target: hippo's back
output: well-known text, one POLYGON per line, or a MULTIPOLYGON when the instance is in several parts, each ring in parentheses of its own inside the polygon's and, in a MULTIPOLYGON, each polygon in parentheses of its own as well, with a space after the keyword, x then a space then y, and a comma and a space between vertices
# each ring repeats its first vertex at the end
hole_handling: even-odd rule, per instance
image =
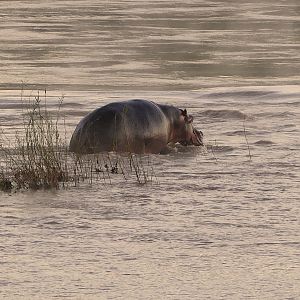
POLYGON ((131 100, 129 101, 111 103, 95 110, 82 119, 75 129, 70 142, 70 151, 77 153, 95 153, 105 151, 113 151, 126 152, 145 153, 149 152, 154 153, 158 153, 167 144, 168 134, 168 123, 166 118, 159 106, 152 102, 144 100, 131 100))

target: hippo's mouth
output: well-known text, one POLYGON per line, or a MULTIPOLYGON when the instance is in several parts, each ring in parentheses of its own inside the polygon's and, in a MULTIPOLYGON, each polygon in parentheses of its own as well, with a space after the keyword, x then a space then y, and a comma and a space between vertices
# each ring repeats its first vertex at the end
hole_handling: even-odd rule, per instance
POLYGON ((193 129, 193 133, 194 133, 193 137, 191 138, 193 145, 199 146, 203 146, 204 145, 203 140, 203 135, 202 131, 198 131, 197 129, 193 129))
POLYGON ((188 140, 184 140, 179 142, 181 145, 185 146, 192 145, 199 146, 203 146, 203 134, 202 132, 197 130, 198 129, 193 129, 193 133, 192 137, 188 140))

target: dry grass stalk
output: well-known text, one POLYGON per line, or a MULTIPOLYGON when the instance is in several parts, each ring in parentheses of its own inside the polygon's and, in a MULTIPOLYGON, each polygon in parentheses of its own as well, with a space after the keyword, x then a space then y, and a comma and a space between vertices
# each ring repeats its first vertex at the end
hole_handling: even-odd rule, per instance
POLYGON ((97 153, 99 154, 94 154, 78 156, 74 155, 75 168, 74 169, 74 181, 76 186, 87 180, 92 184, 99 182, 113 184, 117 181, 119 182, 123 180, 128 181, 133 180, 140 184, 152 183, 155 175, 152 161, 149 156, 139 155, 128 153, 119 154, 115 153, 97 153))
POLYGON ((245 124, 246 116, 244 116, 243 127, 244 135, 246 142, 248 150, 248 155, 250 162, 252 159, 252 157, 249 144, 246 131, 245 124))
POLYGON ((58 128, 58 124, 62 99, 60 100, 55 119, 48 112, 46 106, 46 90, 45 92, 45 105, 43 111, 41 103, 42 100, 39 94, 33 98, 35 99, 27 104, 26 109, 23 113, 23 128, 21 132, 16 132, 15 141, 15 148, 2 148, 6 158, 6 166, 10 171, 10 175, 17 188, 28 188, 32 189, 47 188, 58 188, 60 182, 68 181, 68 173, 64 161, 66 148, 62 146, 63 144, 58 128))

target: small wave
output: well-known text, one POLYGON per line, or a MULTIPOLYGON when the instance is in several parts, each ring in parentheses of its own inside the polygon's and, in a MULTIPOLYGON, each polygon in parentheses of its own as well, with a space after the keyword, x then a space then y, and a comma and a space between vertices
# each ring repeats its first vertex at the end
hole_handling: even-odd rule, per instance
POLYGON ((295 117, 296 115, 296 114, 291 112, 285 111, 284 112, 280 112, 278 113, 272 112, 260 113, 255 116, 260 117, 277 118, 282 118, 295 117))
POLYGON ((272 91, 253 91, 247 90, 249 91, 235 91, 223 92, 211 93, 206 96, 211 97, 215 98, 218 97, 218 98, 225 97, 259 97, 276 94, 276 92, 272 91))
POLYGON ((8 110, 11 109, 23 109, 24 107, 24 103, 21 102, 17 103, 9 103, 5 102, 7 103, 0 103, 0 108, 1 110, 8 109, 8 110))
POLYGON ((283 129, 288 128, 295 128, 296 126, 296 124, 285 124, 283 125, 282 125, 279 127, 283 129))
MULTIPOLYGON (((228 136, 243 136, 245 135, 245 131, 243 130, 236 130, 238 131, 233 131, 225 132, 224 134, 228 136)), ((246 134, 249 135, 253 135, 253 133, 252 132, 247 130, 246 134)))
POLYGON ((60 225, 60 222, 52 220, 52 221, 43 222, 45 223, 43 224, 50 225, 60 225))
MULTIPOLYGON (((84 104, 76 102, 64 102, 60 105, 63 107, 68 107, 72 108, 77 107, 83 107, 84 105, 84 104)), ((55 105, 57 105, 56 103, 55 105)))
POLYGON ((17 125, 23 124, 24 123, 16 122, 16 120, 20 120, 22 116, 21 114, 16 114, 18 115, 4 115, 0 116, 0 126, 4 126, 17 125))
POLYGON ((300 106, 300 101, 294 101, 296 102, 291 102, 285 103, 283 104, 290 106, 296 106, 296 107, 300 106))
POLYGON ((230 152, 234 151, 234 148, 231 146, 224 146, 226 145, 222 146, 209 144, 207 145, 206 145, 208 150, 211 150, 219 152, 230 152))
POLYGON ((64 115, 71 116, 77 116, 75 117, 79 116, 82 117, 86 115, 92 111, 90 110, 65 110, 63 111, 64 115))
MULTIPOLYGON (((24 110, 29 109, 31 109, 32 105, 32 103, 28 101, 15 101, 11 102, 3 100, 5 101, 4 103, 0 103, 0 108, 1 110, 20 109, 24 110)), ((83 107, 84 105, 80 103, 72 102, 65 102, 67 103, 63 103, 59 106, 66 108, 83 107)), ((56 108, 60 105, 56 102, 48 102, 47 104, 47 108, 53 107, 56 108)))
POLYGON ((267 140, 260 140, 258 141, 253 144, 258 145, 265 146, 266 145, 270 145, 275 144, 271 141, 267 140))
POLYGON ((226 110, 205 110, 199 114, 205 117, 223 119, 245 119, 245 118, 249 119, 250 117, 243 113, 238 110, 230 110, 224 109, 226 110))

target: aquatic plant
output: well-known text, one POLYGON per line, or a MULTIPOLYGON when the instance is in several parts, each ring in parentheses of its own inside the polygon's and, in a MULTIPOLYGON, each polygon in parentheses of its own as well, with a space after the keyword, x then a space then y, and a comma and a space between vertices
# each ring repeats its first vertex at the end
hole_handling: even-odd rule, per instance
POLYGON ((39 92, 33 99, 29 99, 26 104, 24 102, 23 119, 23 127, 21 131, 17 131, 15 135, 14 147, 2 147, 2 151, 5 156, 5 161, 6 169, 9 170, 9 175, 17 188, 28 188, 33 189, 58 187, 59 183, 68 180, 68 171, 64 162, 66 152, 58 127, 59 122, 61 105, 63 98, 59 98, 58 109, 54 117, 47 110, 46 102, 47 100, 46 89, 42 98, 39 92), (44 105, 41 104, 43 99, 44 105))
POLYGON ((113 184, 118 182, 119 183, 130 180, 142 184, 152 183, 156 178, 152 156, 129 153, 102 152, 104 153, 81 155, 79 156, 69 152, 70 157, 74 160, 68 165, 73 167, 73 172, 68 174, 72 174, 71 179, 75 186, 79 185, 82 182, 87 181, 91 184, 98 182, 113 184))
POLYGON ((59 98, 57 109, 55 112, 47 110, 47 90, 43 91, 43 96, 39 91, 33 98, 31 97, 25 102, 22 89, 21 97, 24 108, 23 111, 23 124, 22 129, 16 132, 14 142, 7 138, 3 131, 0 134, 0 149, 1 153, 0 174, 0 190, 7 190, 12 188, 21 189, 42 189, 66 187, 72 185, 76 186, 80 183, 86 181, 92 184, 96 182, 112 183, 112 175, 120 175, 123 179, 128 180, 134 177, 136 182, 140 184, 144 184, 152 181, 154 177, 154 170, 150 155, 136 155, 130 152, 125 154, 107 153, 102 153, 90 155, 77 155, 68 151, 68 141, 66 135, 65 120, 61 110, 63 101, 63 97, 59 98))

